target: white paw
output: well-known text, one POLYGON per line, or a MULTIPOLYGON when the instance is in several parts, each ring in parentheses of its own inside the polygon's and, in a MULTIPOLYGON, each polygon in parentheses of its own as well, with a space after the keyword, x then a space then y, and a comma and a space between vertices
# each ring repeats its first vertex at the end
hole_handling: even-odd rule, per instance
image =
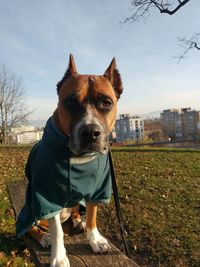
POLYGON ((110 248, 110 244, 109 246, 107 239, 100 235, 99 230, 98 232, 97 228, 93 228, 95 229, 87 229, 87 238, 89 241, 90 246, 91 244, 92 249, 94 252, 103 253, 107 252, 110 248))
POLYGON ((52 247, 51 254, 51 260, 50 267, 70 267, 70 264, 67 256, 66 255, 66 251, 64 247, 60 246, 60 247, 55 249, 55 248, 52 247))
POLYGON ((62 259, 53 258, 51 261, 50 267, 70 267, 70 264, 67 256, 66 256, 62 259))

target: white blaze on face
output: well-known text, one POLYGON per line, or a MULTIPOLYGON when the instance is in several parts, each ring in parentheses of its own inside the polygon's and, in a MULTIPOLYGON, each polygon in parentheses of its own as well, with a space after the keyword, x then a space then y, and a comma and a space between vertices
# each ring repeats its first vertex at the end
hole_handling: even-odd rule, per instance
POLYGON ((77 150, 77 154, 78 153, 81 146, 81 141, 80 134, 82 127, 92 124, 93 124, 98 126, 101 133, 102 133, 101 136, 102 140, 100 141, 103 142, 104 136, 104 130, 103 126, 95 115, 90 105, 88 105, 87 109, 85 114, 79 122, 75 127, 73 131, 73 149, 77 150))
POLYGON ((92 110, 91 106, 89 105, 88 105, 85 117, 83 117, 83 123, 86 125, 91 124, 95 124, 99 126, 99 127, 103 129, 103 128, 99 121, 95 116, 93 111, 92 110))

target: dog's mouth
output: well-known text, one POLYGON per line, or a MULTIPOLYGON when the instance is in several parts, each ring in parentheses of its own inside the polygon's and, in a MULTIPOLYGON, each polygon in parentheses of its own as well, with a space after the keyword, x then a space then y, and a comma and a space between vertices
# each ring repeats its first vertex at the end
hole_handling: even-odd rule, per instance
POLYGON ((104 145, 103 147, 100 147, 96 145, 87 146, 83 147, 79 147, 75 146, 72 144, 70 145, 69 143, 69 148, 72 152, 74 155, 78 156, 78 155, 82 156, 86 156, 90 155, 90 156, 97 153, 103 154, 103 155, 107 153, 108 151, 108 145, 104 145))
MULTIPOLYGON (((106 154, 108 150, 108 146, 104 146, 103 148, 99 148, 99 147, 94 146, 89 149, 89 153, 92 153, 97 152, 102 154, 106 154)), ((87 151, 86 153, 88 153, 87 151)))
POLYGON ((82 156, 86 155, 90 155, 95 153, 106 154, 108 151, 108 147, 109 145, 107 140, 101 143, 99 141, 98 143, 94 142, 84 142, 74 143, 72 139, 70 143, 69 141, 69 148, 72 152, 73 154, 77 156, 78 155, 82 155, 82 156))
POLYGON ((81 123, 77 124, 74 128, 70 137, 69 143, 69 147, 73 154, 76 155, 81 155, 95 153, 106 154, 108 151, 109 140, 107 130, 107 128, 102 126, 101 124, 93 123, 89 123, 85 124, 81 122, 81 123))

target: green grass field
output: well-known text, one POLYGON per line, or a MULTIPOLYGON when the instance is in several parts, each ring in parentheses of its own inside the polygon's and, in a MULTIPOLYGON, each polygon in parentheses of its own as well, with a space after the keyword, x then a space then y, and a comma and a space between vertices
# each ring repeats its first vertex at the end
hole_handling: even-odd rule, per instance
MULTIPOLYGON (((164 149, 134 148, 128 148, 114 148, 113 153, 114 163, 116 172, 122 210, 126 229, 128 233, 128 240, 133 259, 142 267, 152 266, 173 267, 200 267, 200 151, 180 149, 164 149)), ((30 150, 28 147, 0 147, 0 266, 35 266, 30 262, 29 253, 23 242, 15 239, 15 225, 14 216, 10 204, 6 189, 6 182, 20 179, 24 176, 23 171, 27 156, 30 150)), ((121 248, 121 244, 119 232, 113 201, 106 207, 102 205, 99 215, 99 226, 102 232, 117 245, 121 248)))

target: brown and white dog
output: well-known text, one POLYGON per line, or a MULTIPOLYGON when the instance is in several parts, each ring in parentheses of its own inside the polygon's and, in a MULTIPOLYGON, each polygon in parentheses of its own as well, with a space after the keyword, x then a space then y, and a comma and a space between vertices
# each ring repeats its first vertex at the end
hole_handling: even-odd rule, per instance
MULTIPOLYGON (((72 55, 70 55, 69 66, 62 80, 58 83, 57 88, 59 101, 58 106, 54 114, 54 118, 58 127, 63 133, 69 137, 69 148, 77 158, 80 154, 96 151, 104 154, 108 152, 108 148, 109 144, 108 137, 115 124, 117 109, 117 101, 123 91, 121 79, 120 75, 116 67, 116 63, 114 58, 109 66, 103 75, 79 75, 76 68, 74 60, 72 55)), ((69 216, 71 209, 65 209, 61 213, 48 220, 51 240, 51 267, 69 267, 70 265, 65 251, 61 221, 65 220, 69 216)), ((94 252, 105 252, 109 250, 109 245, 106 239, 98 232, 96 223, 97 209, 97 204, 90 203, 86 203, 86 224, 87 238, 94 252)))

